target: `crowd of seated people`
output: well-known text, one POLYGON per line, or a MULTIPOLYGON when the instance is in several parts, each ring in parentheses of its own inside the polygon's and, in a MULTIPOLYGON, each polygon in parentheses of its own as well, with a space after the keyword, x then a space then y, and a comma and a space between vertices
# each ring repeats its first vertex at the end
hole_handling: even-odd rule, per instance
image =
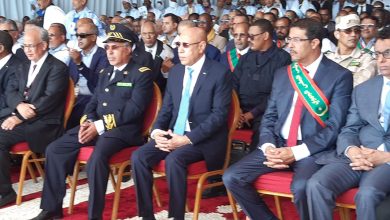
MULTIPOLYGON (((218 0, 214 6, 209 0, 196 1, 187 0, 184 6, 173 0, 165 7, 162 1, 153 2, 146 0, 138 5, 129 0, 121 0, 123 9, 106 15, 97 13, 87 6, 89 0, 72 0, 73 10, 66 12, 50 0, 31 1, 32 14, 17 21, 0 15, 0 208, 15 201, 16 193, 12 188, 10 150, 13 145, 26 140, 32 151, 46 156, 45 175, 41 206, 42 211, 35 219, 62 218, 62 200, 65 194, 65 178, 72 170, 81 147, 94 145, 95 149, 87 168, 90 192, 88 214, 88 219, 102 219, 109 168, 109 157, 127 146, 141 146, 131 157, 137 201, 138 215, 144 219, 154 219, 152 197, 153 178, 151 168, 164 159, 170 198, 168 218, 184 219, 186 188, 175 187, 177 183, 186 184, 186 169, 194 162, 205 160, 208 170, 222 169, 228 137, 227 121, 232 91, 237 93, 241 105, 237 129, 253 131, 248 155, 227 169, 223 177, 209 178, 210 182, 222 180, 249 219, 277 219, 257 193, 252 183, 261 175, 281 170, 288 170, 294 172, 291 188, 294 203, 301 219, 332 219, 336 197, 350 188, 360 187, 355 199, 357 219, 365 220, 390 218, 388 207, 390 203, 390 146, 388 130, 390 119, 390 1, 348 0, 272 0, 246 1, 218 0), (163 95, 162 107, 151 130, 149 142, 145 143, 141 133, 143 117, 152 97, 153 82, 157 84, 163 95), (64 109, 66 97, 69 92, 75 93, 76 100, 66 127, 64 127, 64 109), (74 83, 74 91, 67 91, 68 83, 74 83)), ((204 191, 205 198, 226 194, 223 186, 204 191)))

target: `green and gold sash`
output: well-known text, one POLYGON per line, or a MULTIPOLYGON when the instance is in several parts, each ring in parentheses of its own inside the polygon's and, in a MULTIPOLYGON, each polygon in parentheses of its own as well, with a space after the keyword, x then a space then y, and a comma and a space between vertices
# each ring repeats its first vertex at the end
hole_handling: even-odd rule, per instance
POLYGON ((287 67, 288 75, 291 83, 294 89, 298 94, 301 100, 310 113, 322 127, 326 127, 325 122, 329 116, 329 101, 313 80, 309 76, 305 69, 299 64, 297 62, 293 62, 292 64, 287 67))
POLYGON ((241 55, 237 52, 236 48, 235 48, 231 50, 227 53, 228 61, 231 72, 233 72, 239 60, 240 56, 241 55))

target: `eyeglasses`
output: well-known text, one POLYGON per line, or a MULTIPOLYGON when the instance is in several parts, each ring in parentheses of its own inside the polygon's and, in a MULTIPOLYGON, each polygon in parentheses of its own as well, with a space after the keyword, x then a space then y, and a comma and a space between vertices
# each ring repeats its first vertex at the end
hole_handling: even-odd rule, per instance
POLYGON ((373 54, 374 59, 378 59, 380 54, 381 56, 382 54, 383 58, 388 59, 390 59, 390 49, 388 49, 382 52, 379 52, 377 51, 374 53, 373 54))
POLYGON ((21 48, 25 50, 32 49, 36 49, 42 42, 35 44, 25 44, 21 45, 21 48))
POLYGON ((195 23, 198 25, 206 25, 207 23, 207 21, 203 21, 199 20, 195 23))
POLYGON ((250 35, 249 33, 248 38, 248 39, 253 41, 255 37, 265 33, 266 32, 262 32, 262 33, 250 35))
POLYGON ((105 50, 116 50, 122 47, 127 47, 130 45, 106 45, 104 46, 105 50))
POLYGON ((202 41, 194 43, 177 42, 175 43, 176 47, 178 47, 182 46, 184 48, 189 48, 189 46, 198 44, 202 41))
POLYGON ((8 33, 14 31, 18 31, 16 30, 10 29, 12 30, 0 30, 8 33))
POLYGON ((286 26, 277 26, 276 25, 275 30, 283 29, 287 29, 290 27, 286 26))
POLYGON ((55 37, 59 35, 57 34, 49 34, 49 36, 48 34, 49 38, 55 37))
POLYGON ((236 38, 246 38, 249 36, 247 34, 241 33, 239 34, 233 34, 233 37, 236 38))
POLYGON ((340 30, 338 30, 347 34, 351 34, 353 32, 357 34, 360 34, 361 32, 361 28, 347 28, 349 29, 340 30))
POLYGON ((146 36, 152 36, 157 35, 153 32, 144 32, 142 33, 141 34, 141 35, 146 36))
POLYGON ((375 27, 375 25, 373 24, 362 24, 360 25, 361 29, 374 29, 375 27))
POLYGON ((304 39, 298 37, 294 37, 290 38, 292 37, 288 37, 286 38, 286 42, 287 44, 291 43, 295 43, 293 44, 299 43, 304 41, 308 41, 313 40, 308 38, 304 39))
POLYGON ((94 34, 80 33, 76 33, 75 37, 76 36, 78 38, 83 38, 81 39, 88 37, 89 36, 96 35, 94 34))

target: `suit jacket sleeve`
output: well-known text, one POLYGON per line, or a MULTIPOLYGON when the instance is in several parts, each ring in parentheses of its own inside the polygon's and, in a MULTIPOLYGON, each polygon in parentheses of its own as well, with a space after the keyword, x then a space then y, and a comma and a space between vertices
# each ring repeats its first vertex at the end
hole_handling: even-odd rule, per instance
POLYGON ((171 87, 172 89, 175 85, 174 79, 173 81, 168 78, 167 84, 164 95, 163 100, 162 106, 158 114, 158 116, 153 126, 153 130, 155 129, 168 130, 169 128, 173 113, 173 103, 171 87))
POLYGON ((11 69, 7 70, 7 72, 3 79, 2 86, 3 94, 0 94, 0 118, 3 118, 10 115, 13 111, 14 110, 10 108, 7 103, 7 98, 13 89, 13 88, 17 87, 17 84, 15 70, 13 67, 11 71, 11 69))
POLYGON ((349 108, 346 125, 343 128, 341 132, 338 137, 337 144, 337 153, 341 155, 342 153, 343 155, 345 151, 348 146, 360 146, 361 144, 359 138, 360 129, 366 124, 362 119, 360 116, 356 103, 357 90, 354 90, 352 94, 352 103, 350 108, 349 108))
POLYGON ((93 58, 93 61, 96 59, 96 61, 95 62, 91 62, 91 65, 96 63, 96 66, 92 66, 89 68, 83 63, 80 64, 82 65, 78 68, 78 72, 84 76, 87 79, 88 87, 92 93, 93 93, 96 87, 98 80, 99 72, 103 69, 110 65, 107 58, 106 54, 104 50, 100 48, 99 47, 93 58))
POLYGON ((212 137, 213 133, 215 133, 219 130, 224 126, 226 126, 226 120, 228 116, 229 109, 231 100, 232 87, 231 80, 231 75, 227 69, 224 69, 224 74, 220 74, 219 80, 217 79, 212 96, 213 96, 212 101, 213 99, 211 113, 206 119, 193 129, 187 135, 193 144, 196 144, 204 140, 212 137))

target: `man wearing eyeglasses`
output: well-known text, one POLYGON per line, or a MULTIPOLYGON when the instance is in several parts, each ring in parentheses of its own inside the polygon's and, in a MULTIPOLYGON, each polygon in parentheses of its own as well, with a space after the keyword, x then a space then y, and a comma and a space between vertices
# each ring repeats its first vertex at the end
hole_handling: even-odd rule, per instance
POLYGON ((363 18, 360 25, 362 30, 361 32, 361 36, 357 46, 358 47, 362 50, 367 52, 371 54, 375 52, 374 47, 374 45, 376 41, 376 37, 378 30, 378 22, 377 18, 370 16, 363 18))
POLYGON ((225 49, 227 42, 226 38, 220 36, 215 33, 215 30, 212 28, 213 26, 211 15, 206 13, 204 13, 200 15, 199 20, 198 27, 202 28, 207 34, 207 42, 212 45, 218 48, 222 54, 225 50, 225 49))
POLYGON ((15 144, 25 141, 28 143, 29 149, 36 153, 45 153, 46 146, 63 133, 63 119, 65 102, 68 85, 68 69, 66 65, 48 53, 48 34, 46 30, 40 27, 33 26, 26 29, 25 34, 23 47, 29 61, 24 63, 16 72, 16 81, 12 84, 11 90, 7 92, 8 94, 6 102, 11 110, 1 121, 0 138, 0 159, 1 163, 0 176, 0 190, 1 194, 0 207, 15 200, 15 193, 12 187, 10 175, 9 149, 15 144))
POLYGON ((20 43, 18 43, 19 34, 16 23, 14 20, 8 19, 4 19, 6 20, 0 20, 0 30, 7 32, 11 35, 14 44, 12 48, 13 53, 21 60, 25 61, 29 61, 28 60, 22 48, 20 43))
POLYGON ((224 183, 249 218, 255 220, 276 220, 277 218, 267 206, 257 192, 253 184, 259 176, 268 173, 286 170, 293 171, 294 175, 290 188, 293 195, 293 200, 301 220, 309 220, 309 215, 306 194, 306 181, 321 167, 315 163, 317 158, 325 152, 333 148, 339 131, 345 120, 350 101, 350 96, 352 89, 352 74, 346 69, 323 56, 321 52, 321 43, 323 35, 323 28, 320 22, 306 18, 292 24, 287 41, 293 63, 275 70, 271 91, 266 110, 261 120, 258 148, 240 161, 232 165, 225 173, 223 177, 224 183))
POLYGON ((357 47, 361 32, 360 21, 359 17, 355 14, 351 14, 344 16, 340 16, 336 18, 336 30, 334 34, 338 42, 337 48, 335 52, 330 52, 324 53, 327 57, 335 62, 348 69, 353 73, 354 82, 354 86, 355 86, 367 80, 375 75, 376 67, 375 61, 370 54, 357 47))
POLYGON ((152 130, 151 136, 152 140, 134 152, 131 159, 137 199, 138 215, 147 220, 155 219, 153 209, 152 193, 153 177, 151 169, 158 164, 161 160, 165 160, 165 168, 170 200, 168 218, 173 218, 177 220, 184 220, 187 189, 187 167, 191 164, 205 159, 208 171, 219 169, 223 166, 226 151, 227 137, 227 120, 231 97, 231 75, 223 65, 206 57, 205 52, 207 41, 206 33, 201 28, 193 27, 180 34, 178 45, 179 56, 181 63, 173 67, 170 71, 162 106, 152 130))
MULTIPOLYGON (((385 219, 389 219, 389 215, 383 215, 380 210, 378 217, 376 214, 376 208, 385 198, 390 192, 390 142, 388 137, 390 129, 390 28, 386 28, 379 33, 375 45, 375 55, 378 68, 378 75, 364 82, 355 88, 352 94, 352 103, 348 113, 347 121, 337 139, 337 149, 330 154, 325 155, 318 160, 318 164, 325 164, 319 171, 312 176, 307 185, 307 193, 311 219, 322 220, 332 219, 335 205, 335 198, 342 193, 353 187, 360 187, 354 199, 356 206, 356 214, 358 220, 385 219)), ((389 209, 388 202, 386 206, 382 206, 381 209, 389 209)))
POLYGON ((44 186, 42 191, 41 212, 34 220, 45 220, 63 218, 62 205, 66 187, 66 177, 73 168, 81 147, 88 146, 94 146, 94 150, 88 161, 87 170, 89 189, 88 219, 103 219, 102 213, 104 209, 105 197, 110 168, 108 163, 111 156, 124 148, 143 144, 142 129, 144 113, 152 97, 153 87, 150 69, 134 63, 131 57, 133 43, 136 39, 130 29, 120 24, 111 24, 108 28, 105 48, 110 65, 99 73, 99 79, 94 93, 84 112, 84 116, 80 120, 80 125, 67 131, 64 135, 50 144, 46 150, 45 177, 44 186))
POLYGON ((263 19, 259 19, 250 26, 248 34, 249 46, 249 51, 240 58, 236 67, 233 72, 233 85, 239 96, 241 112, 238 128, 241 129, 252 129, 254 133, 250 147, 250 152, 256 149, 259 139, 258 140, 259 134, 258 130, 260 125, 261 120, 267 105, 267 101, 271 92, 271 88, 274 74, 277 69, 292 62, 288 53, 282 49, 278 48, 276 44, 272 41, 274 30, 272 24, 267 20, 263 19))
POLYGON ((84 23, 79 25, 76 34, 78 45, 81 51, 71 48, 69 50, 69 55, 71 59, 69 66, 69 73, 75 85, 76 101, 67 125, 68 129, 79 125, 79 120, 82 115, 87 104, 91 98, 97 84, 100 71, 110 65, 107 59, 106 51, 102 48, 96 45, 98 30, 94 23, 84 23))

